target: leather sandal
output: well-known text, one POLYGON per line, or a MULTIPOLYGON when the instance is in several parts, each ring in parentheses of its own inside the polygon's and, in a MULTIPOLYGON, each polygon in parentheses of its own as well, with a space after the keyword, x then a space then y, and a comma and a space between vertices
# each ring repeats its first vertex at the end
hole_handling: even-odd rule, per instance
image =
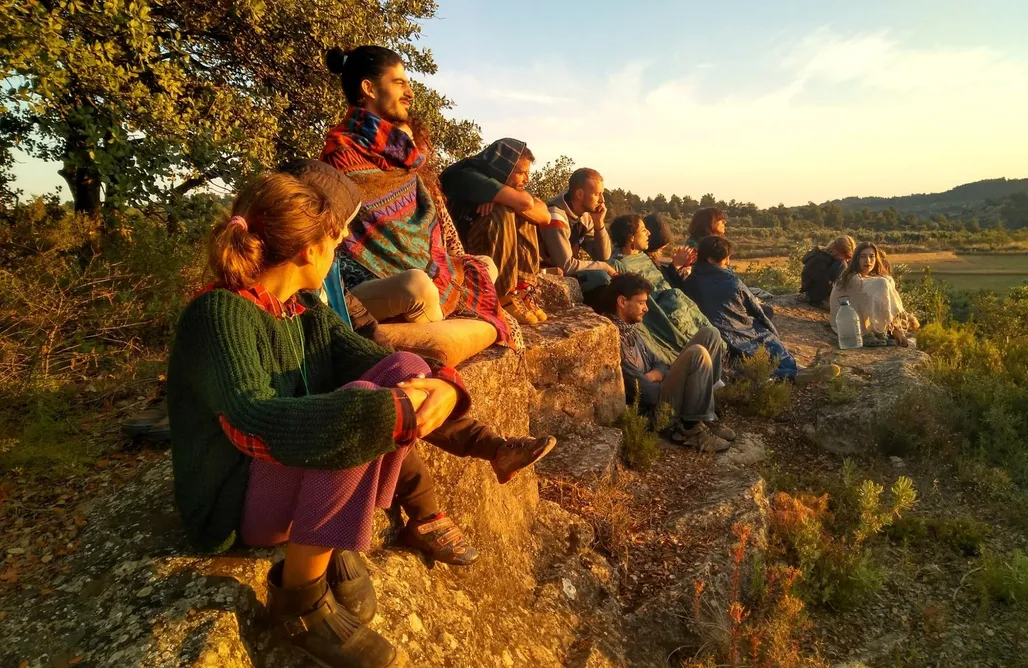
POLYGON ((284 562, 279 561, 268 573, 268 607, 275 635, 298 649, 323 668, 391 668, 406 665, 406 657, 400 653, 383 637, 358 621, 356 617, 337 603, 324 575, 311 583, 293 588, 281 587, 284 562))
POLYGON ((479 552, 468 543, 455 523, 442 512, 432 517, 417 521, 413 520, 408 523, 402 535, 402 541, 405 545, 423 552, 434 560, 452 565, 463 566, 473 564, 478 558, 479 552))
POLYGON ((355 616, 360 623, 365 624, 373 619, 378 606, 373 584, 364 562, 359 553, 345 550, 334 550, 326 575, 327 581, 337 602, 345 609, 355 616))

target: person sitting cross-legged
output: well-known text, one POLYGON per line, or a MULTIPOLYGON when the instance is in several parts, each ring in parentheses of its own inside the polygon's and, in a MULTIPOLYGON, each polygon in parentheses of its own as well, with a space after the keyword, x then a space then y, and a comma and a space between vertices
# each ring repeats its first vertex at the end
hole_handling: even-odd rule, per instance
POLYGON ((653 287, 644 277, 629 273, 616 275, 606 289, 605 314, 619 328, 621 365, 626 391, 626 400, 631 404, 638 400, 639 410, 652 420, 660 403, 667 403, 673 410, 673 418, 668 437, 676 443, 690 445, 702 451, 722 451, 730 448, 729 441, 736 439, 734 431, 716 422, 714 390, 720 378, 724 345, 717 330, 709 326, 701 328, 670 366, 658 359, 639 333, 639 327, 649 307, 648 299, 653 287))
POLYGON ((778 363, 773 375, 785 379, 792 379, 801 384, 829 380, 842 372, 836 364, 809 368, 800 368, 779 337, 777 329, 745 284, 728 267, 733 245, 727 238, 709 235, 700 241, 697 260, 689 277, 683 283, 683 291, 692 298, 714 326, 719 330, 732 356, 737 359, 754 355, 762 345, 778 363))
POLYGON ((535 303, 534 294, 540 266, 539 226, 549 224, 551 219, 546 203, 530 194, 526 189, 534 156, 525 143, 516 139, 504 138, 494 142, 478 154, 449 166, 440 175, 440 183, 462 242, 469 253, 490 256, 497 267, 496 291, 505 310, 523 324, 534 324, 547 320, 547 314, 535 303))

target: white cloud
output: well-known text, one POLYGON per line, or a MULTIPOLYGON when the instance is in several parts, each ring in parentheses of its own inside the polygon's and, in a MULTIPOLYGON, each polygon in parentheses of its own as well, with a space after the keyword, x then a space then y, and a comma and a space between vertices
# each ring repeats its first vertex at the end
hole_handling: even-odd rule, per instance
POLYGON ((477 119, 487 139, 511 135, 528 141, 543 162, 565 152, 579 164, 600 168, 611 186, 623 186, 645 195, 659 192, 698 195, 709 191, 727 198, 750 199, 762 204, 793 203, 856 194, 897 194, 948 188, 966 181, 999 176, 1022 177, 1028 165, 1028 134, 1024 130, 1023 113, 1028 106, 1028 64, 986 48, 911 48, 886 32, 845 35, 823 28, 771 50, 753 65, 752 76, 733 90, 713 61, 681 71, 671 80, 655 61, 629 61, 613 72, 596 73, 575 63, 550 61, 516 67, 476 64, 466 71, 438 75, 430 82, 459 103, 458 114, 477 119), (658 86, 649 81, 662 76, 658 86))

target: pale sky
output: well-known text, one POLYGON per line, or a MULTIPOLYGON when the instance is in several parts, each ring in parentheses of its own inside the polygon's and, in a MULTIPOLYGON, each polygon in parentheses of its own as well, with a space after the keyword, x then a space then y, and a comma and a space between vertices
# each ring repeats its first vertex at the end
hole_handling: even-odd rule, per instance
MULTIPOLYGON (((508 135, 526 141, 542 164, 562 154, 603 173, 608 188, 627 188, 644 197, 661 193, 700 196, 706 192, 768 206, 782 202, 793 205, 854 195, 888 196, 937 191, 988 177, 1028 178, 1028 3, 1023 0, 947 1, 676 2, 672 0, 522 1, 439 0, 438 18, 424 23, 421 44, 432 50, 440 71, 425 81, 458 103, 453 115, 478 121, 486 142, 508 135)), ((21 164, 19 186, 31 193, 52 190, 60 184, 53 165, 21 164)))

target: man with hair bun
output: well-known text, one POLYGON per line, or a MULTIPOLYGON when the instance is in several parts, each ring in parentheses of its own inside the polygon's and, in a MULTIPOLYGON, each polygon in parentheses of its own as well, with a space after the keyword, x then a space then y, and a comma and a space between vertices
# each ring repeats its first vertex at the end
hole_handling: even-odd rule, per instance
POLYGON ((414 142, 408 125, 414 92, 399 54, 381 46, 366 45, 347 51, 332 48, 325 57, 329 70, 338 75, 349 106, 342 122, 330 130, 320 159, 353 180, 360 192, 363 205, 336 257, 341 279, 379 321, 429 322, 454 317, 477 318, 495 327, 499 344, 513 347, 517 344, 504 316, 487 265, 471 255, 452 255, 447 247, 436 201, 421 174, 428 161, 414 142))

